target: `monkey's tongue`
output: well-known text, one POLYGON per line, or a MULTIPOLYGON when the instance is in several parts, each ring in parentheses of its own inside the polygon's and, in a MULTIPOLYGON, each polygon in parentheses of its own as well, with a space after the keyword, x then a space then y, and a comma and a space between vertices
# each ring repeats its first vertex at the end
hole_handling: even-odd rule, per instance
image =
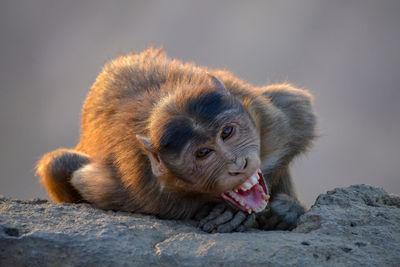
POLYGON ((225 192, 221 195, 226 201, 232 204, 240 210, 248 213, 257 212, 264 210, 268 203, 269 193, 266 186, 262 175, 261 170, 257 170, 255 174, 251 175, 253 176, 247 180, 236 189, 225 192))

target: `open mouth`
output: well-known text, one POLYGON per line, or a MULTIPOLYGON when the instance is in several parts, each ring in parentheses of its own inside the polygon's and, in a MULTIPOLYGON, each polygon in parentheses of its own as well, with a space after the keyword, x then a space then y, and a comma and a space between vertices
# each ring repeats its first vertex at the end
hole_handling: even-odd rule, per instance
POLYGON ((223 193, 221 195, 227 202, 232 204, 240 210, 246 212, 250 214, 253 212, 255 213, 263 211, 267 205, 270 197, 268 190, 266 186, 260 169, 258 169, 252 176, 243 183, 234 189, 223 193))

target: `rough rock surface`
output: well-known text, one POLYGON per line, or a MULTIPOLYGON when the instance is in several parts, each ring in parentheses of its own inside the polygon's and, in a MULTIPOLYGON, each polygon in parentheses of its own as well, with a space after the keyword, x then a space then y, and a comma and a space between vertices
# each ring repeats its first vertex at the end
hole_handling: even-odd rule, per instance
POLYGON ((346 188, 335 189, 319 196, 309 211, 301 217, 298 227, 291 232, 250 230, 244 233, 218 234, 209 234, 199 231, 192 222, 186 222, 157 219, 151 216, 98 210, 86 204, 53 204, 43 200, 35 200, 25 201, 0 198, 0 266, 150 266, 155 265, 172 266, 292 266, 313 266, 317 265, 340 266, 362 266, 369 265, 400 266, 400 197, 388 194, 381 189, 365 185, 356 185, 346 188))

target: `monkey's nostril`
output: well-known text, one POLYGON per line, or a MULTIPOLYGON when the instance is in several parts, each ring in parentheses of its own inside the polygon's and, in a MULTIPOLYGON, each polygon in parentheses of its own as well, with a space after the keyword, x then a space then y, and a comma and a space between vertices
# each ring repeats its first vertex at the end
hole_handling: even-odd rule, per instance
POLYGON ((231 177, 232 176, 236 176, 240 174, 239 172, 230 172, 231 177))
POLYGON ((249 160, 245 159, 245 163, 243 167, 244 170, 247 166, 248 162, 248 161, 249 160))

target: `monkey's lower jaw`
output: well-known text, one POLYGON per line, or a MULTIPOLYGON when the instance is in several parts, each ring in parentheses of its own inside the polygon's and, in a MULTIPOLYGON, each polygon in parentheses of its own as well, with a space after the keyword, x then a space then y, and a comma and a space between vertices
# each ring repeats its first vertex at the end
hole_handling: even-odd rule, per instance
POLYGON ((258 169, 250 178, 236 188, 228 191, 221 194, 222 198, 226 200, 229 203, 233 205, 240 210, 244 212, 250 213, 255 212, 255 213, 263 211, 267 205, 270 197, 268 190, 266 186, 260 169, 258 169))

